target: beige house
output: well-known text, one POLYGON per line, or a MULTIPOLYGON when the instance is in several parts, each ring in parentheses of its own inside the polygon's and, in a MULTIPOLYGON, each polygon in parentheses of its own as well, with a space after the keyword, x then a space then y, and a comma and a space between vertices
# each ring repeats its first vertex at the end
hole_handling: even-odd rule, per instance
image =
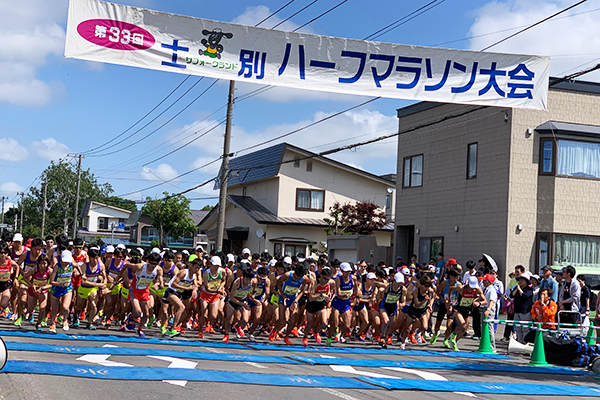
POLYGON ((501 274, 519 264, 537 272, 544 264, 600 267, 600 84, 573 80, 550 86, 547 111, 473 106, 422 102, 398 110, 399 132, 410 131, 399 135, 395 249, 397 255, 406 256, 414 252, 423 261, 443 250, 446 258, 455 257, 461 264, 470 259, 477 261, 483 252, 492 255, 499 265, 501 274), (443 119, 445 121, 429 126, 423 126, 443 119))
MULTIPOLYGON (((329 208, 337 201, 341 203, 370 200, 391 215, 395 183, 389 180, 286 143, 282 143, 253 153, 232 159, 229 168, 225 231, 223 250, 227 252, 240 252, 246 246, 253 252, 261 253, 266 249, 272 254, 296 254, 300 252, 308 254, 311 247, 324 249, 327 239, 325 231, 326 224, 323 219, 329 217, 329 208)), ((198 225, 200 230, 207 232, 209 244, 215 246, 218 207, 215 207, 198 225)), ((393 229, 390 223, 384 230, 375 233, 379 246, 391 246, 391 236, 393 229)))

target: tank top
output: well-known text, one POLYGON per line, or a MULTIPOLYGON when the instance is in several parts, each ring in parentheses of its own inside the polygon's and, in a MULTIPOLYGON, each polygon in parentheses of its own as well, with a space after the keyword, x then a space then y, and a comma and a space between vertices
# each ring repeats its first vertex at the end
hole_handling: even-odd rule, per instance
POLYGON ((148 264, 146 262, 140 271, 134 274, 133 281, 133 285, 136 289, 140 290, 144 290, 149 288, 149 286, 153 283, 157 276, 157 270, 159 267, 158 265, 153 269, 151 273, 147 273, 147 268, 148 264))
POLYGON ((164 268, 164 261, 161 261, 160 264, 159 264, 162 269, 163 267, 163 278, 164 280, 168 279, 170 281, 173 277, 174 279, 174 272, 176 265, 173 263, 168 271, 165 269, 164 268))
POLYGON ((394 304, 398 302, 402 295, 403 288, 402 284, 397 292, 392 290, 393 283, 390 283, 387 290, 384 294, 382 301, 384 303, 390 304, 394 304))
POLYGON ((72 276, 73 274, 73 266, 71 262, 68 267, 65 269, 63 269, 62 263, 58 263, 58 269, 55 277, 55 281, 60 285, 57 285, 63 287, 67 287, 70 285, 72 276))
POLYGON ((79 256, 75 257, 73 254, 73 259, 76 264, 80 267, 81 267, 84 265, 85 261, 85 254, 82 252, 79 256))
POLYGON ((283 295, 289 298, 295 297, 304 281, 303 277, 298 280, 293 279, 293 278, 294 272, 290 273, 288 279, 284 282, 282 288, 283 295))
POLYGON ((27 251, 25 259, 22 266, 22 274, 26 273, 27 272, 32 269, 37 267, 37 260, 31 260, 31 250, 27 251))
POLYGON ((42 287, 47 285, 49 280, 50 273, 50 269, 48 267, 44 273, 40 272, 36 264, 35 270, 36 268, 36 273, 35 271, 31 279, 34 287, 42 287))
MULTIPOLYGON (((179 287, 180 286, 187 288, 191 286, 195 283, 194 275, 193 274, 190 278, 189 270, 185 269, 186 274, 184 278, 180 279, 179 283, 179 287)), ((173 276, 170 280, 168 285, 170 289, 174 290, 181 293, 189 289, 176 289, 172 287, 172 285, 176 278, 176 276, 173 276)))
POLYGON ((12 269, 12 262, 13 260, 9 257, 6 264, 2 266, 0 266, 0 282, 6 282, 10 280, 12 269))
POLYGON ((23 246, 22 245, 22 249, 21 253, 17 253, 14 248, 15 247, 11 247, 11 259, 16 262, 18 262, 18 261, 21 256, 27 249, 23 246))
POLYGON ((338 277, 340 284, 340 290, 339 290, 341 297, 338 297, 336 293, 336 298, 339 300, 345 301, 349 300, 353 292, 354 285, 354 281, 350 275, 349 280, 348 282, 344 282, 343 278, 341 275, 338 277))
POLYGON ((250 292, 252 289, 252 280, 250 280, 249 284, 245 286, 242 286, 243 280, 244 279, 240 277, 239 279, 238 277, 239 284, 238 288, 234 294, 232 295, 238 300, 242 300, 247 297, 250 292))
POLYGON ((425 308, 426 307, 428 303, 424 301, 425 299, 425 294, 421 294, 420 288, 418 288, 417 291, 417 299, 416 299, 419 303, 423 302, 422 303, 421 305, 417 307, 416 304, 416 303, 414 296, 411 302, 411 305, 416 308, 421 309, 425 308))
POLYGON ((208 272, 208 276, 207 287, 209 292, 216 293, 219 289, 221 285, 223 274, 223 269, 221 268, 220 267, 216 276, 213 276, 210 271, 210 269, 206 272, 208 272))
POLYGON ((326 299, 326 295, 330 292, 331 288, 329 282, 328 283, 324 285, 318 284, 315 289, 315 294, 319 294, 320 296, 313 301, 315 301, 324 302, 326 299))
MULTIPOLYGON (((88 262, 89 263, 85 263, 86 267, 85 273, 87 282, 96 283, 98 282, 98 277, 100 276, 101 272, 100 262, 98 262, 93 270, 90 267, 90 263, 88 262)), ((81 287, 86 288, 90 288, 95 287, 87 284, 82 281, 81 287)))
POLYGON ((372 285, 370 290, 366 290, 366 282, 362 282, 362 299, 370 299, 373 293, 374 285, 372 285))
POLYGON ((115 259, 113 258, 112 257, 110 265, 107 272, 112 278, 116 280, 123 267, 124 263, 124 260, 121 260, 121 262, 117 268, 114 263, 115 259))
POLYGON ((260 300, 264 294, 266 290, 266 279, 261 279, 261 278, 257 276, 257 280, 258 280, 256 287, 253 289, 252 294, 255 299, 260 300))
POLYGON ((467 288, 463 288, 463 289, 459 296, 458 305, 461 307, 470 307, 472 306, 474 301, 477 296, 477 290, 474 289, 470 292, 467 291, 467 288))

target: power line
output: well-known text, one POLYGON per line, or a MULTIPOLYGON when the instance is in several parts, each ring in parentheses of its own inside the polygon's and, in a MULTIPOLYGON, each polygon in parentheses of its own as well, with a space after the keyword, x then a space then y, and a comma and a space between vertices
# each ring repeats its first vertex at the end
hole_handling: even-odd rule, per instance
POLYGON ((300 26, 293 31, 296 31, 306 26, 320 18, 326 15, 332 11, 336 9, 348 1, 349 0, 344 0, 339 3, 311 20, 300 26))
POLYGON ((314 0, 309 4, 298 11, 287 18, 281 21, 269 29, 274 29, 279 26, 285 22, 286 22, 292 18, 305 10, 317 2, 318 2, 318 0, 314 0))
POLYGON ((292 4, 295 0, 291 0, 286 4, 275 11, 265 18, 255 25, 256 26, 258 26, 265 22, 272 17, 287 7, 292 4))
POLYGON ((491 48, 524 32, 540 24, 553 18, 554 17, 559 15, 575 7, 588 1, 589 0, 582 0, 577 3, 561 10, 555 13, 550 16, 543 19, 517 32, 488 46, 480 51, 485 51, 491 48))

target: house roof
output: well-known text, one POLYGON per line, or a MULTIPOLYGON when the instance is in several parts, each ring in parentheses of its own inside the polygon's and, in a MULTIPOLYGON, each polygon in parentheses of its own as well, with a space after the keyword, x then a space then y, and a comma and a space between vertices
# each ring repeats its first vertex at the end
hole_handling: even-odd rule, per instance
POLYGON ((191 217, 195 225, 197 225, 208 215, 210 211, 200 210, 190 210, 191 212, 191 217))
MULTIPOLYGON (((323 156, 317 154, 288 143, 282 143, 242 156, 230 159, 229 168, 231 172, 228 178, 228 187, 274 177, 279 174, 280 166, 286 151, 292 151, 304 157, 312 157, 323 162, 348 171, 377 181, 383 184, 394 186, 394 182, 384 177, 373 174, 323 156)), ((216 188, 219 184, 215 184, 216 188)))
POLYGON ((584 137, 589 137, 600 138, 600 126, 592 125, 580 124, 556 121, 548 121, 535 128, 536 131, 543 134, 545 133, 570 135, 584 137))
MULTIPOLYGON (((258 223, 262 224, 281 225, 298 225, 322 227, 326 227, 327 223, 323 219, 311 218, 279 217, 250 196, 227 195, 227 200, 244 212, 258 223)), ((217 206, 205 216, 201 223, 208 219, 210 216, 217 212, 217 206)), ((394 223, 388 223, 382 230, 386 231, 394 229, 394 223)))
POLYGON ((86 217, 88 216, 93 203, 97 204, 103 207, 106 207, 114 209, 120 211, 130 213, 132 213, 132 211, 121 208, 103 203, 98 201, 91 200, 87 199, 89 200, 86 200, 81 209, 80 216, 80 218, 86 217))

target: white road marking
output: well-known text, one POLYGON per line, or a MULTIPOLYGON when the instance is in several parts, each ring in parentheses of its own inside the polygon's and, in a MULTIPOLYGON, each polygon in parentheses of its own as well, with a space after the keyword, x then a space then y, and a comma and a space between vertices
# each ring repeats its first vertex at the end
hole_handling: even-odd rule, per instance
POLYGON ((109 344, 105 344, 101 347, 110 348, 118 348, 119 346, 109 344))
POLYGON ((224 352, 213 348, 207 347, 200 347, 200 348, 205 350, 211 352, 219 354, 223 354, 224 352))
POLYGON ((330 365, 331 369, 337 372, 342 372, 359 375, 380 378, 385 378, 400 379, 399 377, 382 374, 374 373, 363 371, 359 371, 355 370, 352 366, 338 365, 330 365))
MULTIPOLYGON (((448 381, 448 379, 436 373, 434 373, 423 371, 398 367, 382 367, 385 369, 417 375, 426 380, 448 381)), ((452 393, 463 395, 470 397, 477 398, 477 396, 472 393, 468 392, 454 392, 452 393)))
POLYGON ((351 396, 333 389, 325 388, 319 388, 319 390, 326 392, 340 398, 347 400, 359 400, 356 398, 351 396))
POLYGON ((132 367, 132 365, 124 363, 110 361, 106 360, 112 355, 108 354, 88 354, 81 357, 77 358, 77 360, 84 361, 91 363, 98 364, 104 366, 113 366, 128 367, 132 367))
MULTIPOLYGON (((199 362, 194 362, 182 359, 172 357, 164 356, 146 356, 148 357, 165 361, 172 363, 167 368, 171 368, 195 369, 199 362)), ((185 387, 188 381, 186 380, 163 380, 162 382, 168 383, 174 385, 185 387)))
POLYGON ((338 358, 336 357, 326 355, 322 355, 321 353, 320 357, 323 358, 338 358))
POLYGON ((268 369, 268 367, 254 362, 244 362, 247 364, 257 368, 264 369, 268 369))

